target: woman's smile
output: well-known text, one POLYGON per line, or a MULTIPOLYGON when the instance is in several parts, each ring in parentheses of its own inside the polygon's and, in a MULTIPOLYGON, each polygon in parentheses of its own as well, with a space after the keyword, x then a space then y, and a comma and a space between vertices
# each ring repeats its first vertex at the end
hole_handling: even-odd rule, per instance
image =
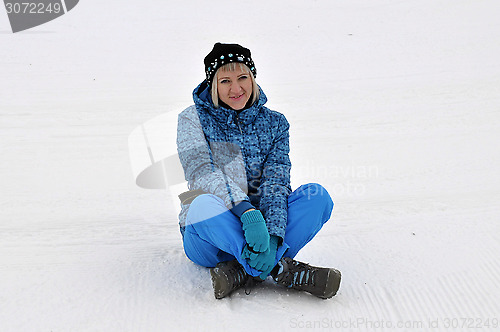
POLYGON ((236 101, 239 101, 244 95, 245 94, 241 94, 241 95, 233 97, 229 97, 232 99, 236 101))

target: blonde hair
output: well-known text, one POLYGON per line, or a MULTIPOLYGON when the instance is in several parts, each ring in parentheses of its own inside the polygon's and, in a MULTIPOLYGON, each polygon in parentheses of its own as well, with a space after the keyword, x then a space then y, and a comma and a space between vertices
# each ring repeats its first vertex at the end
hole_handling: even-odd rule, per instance
POLYGON ((218 84, 218 75, 220 71, 228 71, 232 72, 236 70, 238 65, 241 71, 249 75, 252 83, 252 89, 251 104, 253 105, 259 97, 259 88, 251 71, 246 64, 236 62, 232 62, 224 65, 218 69, 212 81, 211 95, 214 106, 217 108, 219 107, 218 84))

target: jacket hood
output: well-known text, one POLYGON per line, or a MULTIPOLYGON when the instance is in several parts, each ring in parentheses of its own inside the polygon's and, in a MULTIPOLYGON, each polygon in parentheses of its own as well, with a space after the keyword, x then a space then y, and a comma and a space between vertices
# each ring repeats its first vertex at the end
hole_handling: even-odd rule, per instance
POLYGON ((267 98, 263 91, 259 85, 259 97, 254 104, 238 113, 238 112, 232 109, 220 106, 216 109, 212 100, 209 87, 206 80, 205 80, 196 87, 193 92, 193 99, 197 109, 199 112, 203 110, 209 113, 216 118, 217 121, 228 124, 236 121, 237 116, 240 122, 246 125, 252 123, 261 109, 267 101, 267 98))

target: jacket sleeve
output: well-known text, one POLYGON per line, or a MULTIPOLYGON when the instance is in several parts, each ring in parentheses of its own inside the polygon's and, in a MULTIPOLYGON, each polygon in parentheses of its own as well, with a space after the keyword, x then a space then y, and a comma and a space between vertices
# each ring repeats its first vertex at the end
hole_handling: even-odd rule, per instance
POLYGON ((200 189, 208 193, 213 194, 223 199, 228 209, 242 210, 244 206, 252 207, 248 197, 244 190, 237 185, 232 178, 223 172, 221 167, 214 162, 214 157, 210 146, 205 137, 196 108, 192 106, 179 114, 177 130, 177 148, 180 161, 184 170, 185 177, 188 182, 189 189, 200 189))
POLYGON ((273 141, 273 145, 270 152, 265 159, 260 188, 261 195, 260 208, 265 218, 270 235, 275 235, 284 238, 287 221, 288 197, 291 193, 290 178, 290 174, 291 164, 289 156, 289 124, 285 117, 280 114, 275 136, 273 141))

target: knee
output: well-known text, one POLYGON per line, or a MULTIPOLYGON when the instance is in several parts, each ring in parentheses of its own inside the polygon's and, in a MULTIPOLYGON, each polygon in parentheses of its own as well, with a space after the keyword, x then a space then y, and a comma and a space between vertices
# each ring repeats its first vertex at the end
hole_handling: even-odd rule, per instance
POLYGON ((311 202, 317 208, 323 210, 324 220, 327 221, 330 217, 333 210, 334 203, 331 197, 326 188, 321 185, 317 183, 311 183, 301 186, 304 196, 306 196, 307 200, 311 202))
POLYGON ((207 206, 213 205, 218 203, 218 197, 212 194, 203 194, 198 196, 192 201, 190 205, 189 210, 203 209, 207 206))
POLYGON ((227 211, 223 201, 218 197, 214 195, 210 194, 204 194, 195 198, 190 205, 186 218, 186 224, 191 224, 198 223, 203 221, 208 220, 218 215, 227 211))
POLYGON ((309 200, 321 200, 332 205, 333 207, 333 201, 331 197, 326 188, 325 188, 321 185, 317 183, 310 183, 302 186, 301 187, 302 190, 309 200))

